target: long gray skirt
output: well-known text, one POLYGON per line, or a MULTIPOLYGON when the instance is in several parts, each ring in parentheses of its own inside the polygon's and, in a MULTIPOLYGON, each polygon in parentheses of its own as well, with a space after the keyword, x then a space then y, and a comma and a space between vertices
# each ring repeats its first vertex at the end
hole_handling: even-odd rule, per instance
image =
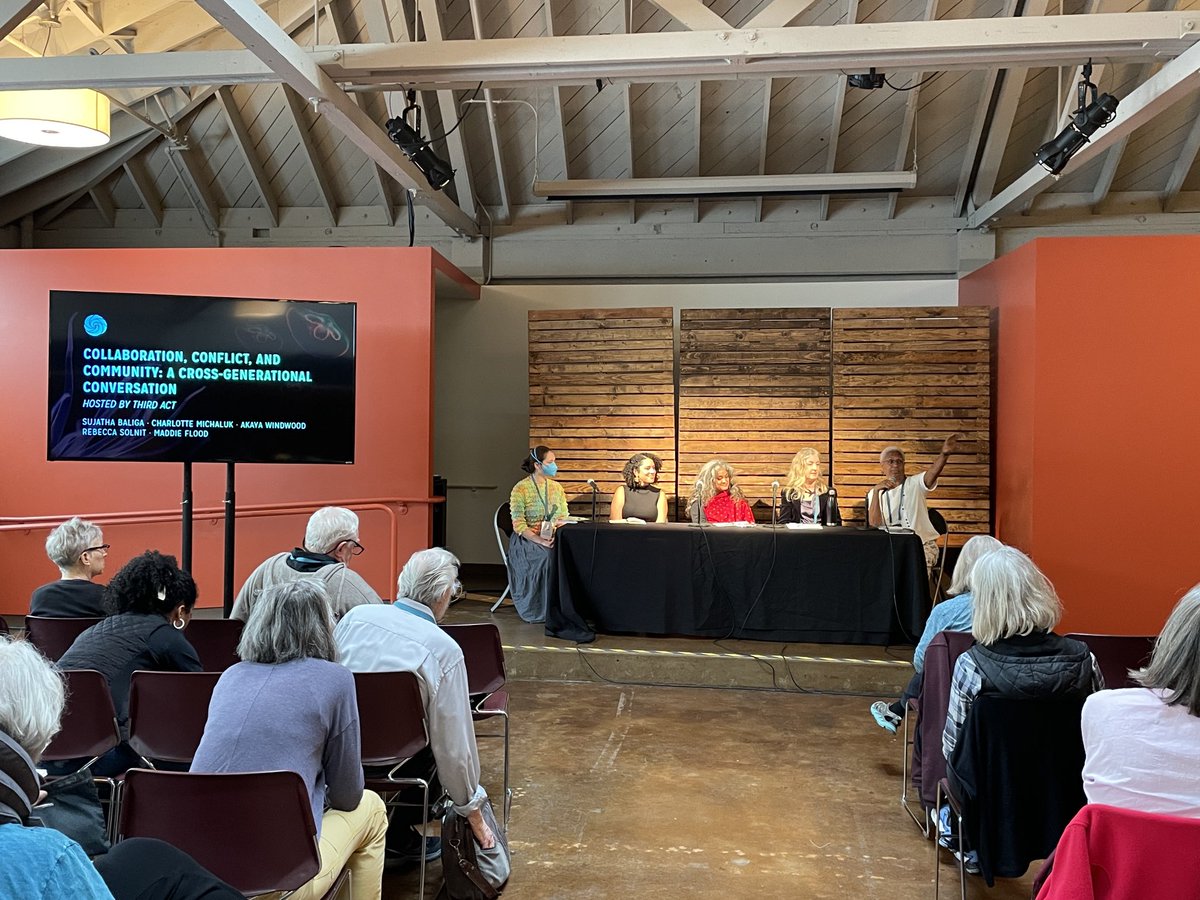
POLYGON ((553 550, 525 539, 515 532, 510 539, 508 562, 513 601, 519 615, 525 622, 540 623, 545 621, 548 599, 551 589, 551 564, 553 550))

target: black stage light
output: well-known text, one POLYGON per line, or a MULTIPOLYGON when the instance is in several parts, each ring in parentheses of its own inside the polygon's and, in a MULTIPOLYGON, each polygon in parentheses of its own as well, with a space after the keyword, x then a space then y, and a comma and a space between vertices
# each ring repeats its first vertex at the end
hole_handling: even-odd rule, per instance
POLYGON ((847 75, 847 84, 851 87, 866 90, 880 89, 885 85, 885 73, 877 73, 876 69, 872 66, 867 73, 860 73, 847 75))
POLYGON ((420 110, 415 104, 409 104, 399 116, 388 120, 385 124, 389 137, 420 170, 434 190, 441 190, 452 181, 455 173, 452 167, 438 156, 430 147, 429 142, 421 137, 420 110), (415 111, 415 128, 406 121, 409 111, 415 111))
POLYGON ((1059 174, 1070 160, 1088 141, 1095 131, 1111 122, 1115 116, 1119 101, 1114 95, 1108 93, 1097 95, 1097 86, 1090 82, 1091 64, 1090 60, 1083 68, 1081 81, 1078 86, 1078 104, 1068 125, 1052 140, 1044 144, 1035 151, 1035 161, 1053 175, 1059 174))

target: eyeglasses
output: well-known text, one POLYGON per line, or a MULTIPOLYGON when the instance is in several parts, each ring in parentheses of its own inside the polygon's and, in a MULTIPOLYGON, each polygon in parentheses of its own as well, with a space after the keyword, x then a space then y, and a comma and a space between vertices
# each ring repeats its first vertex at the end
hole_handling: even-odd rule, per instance
POLYGON ((460 581, 456 579, 451 588, 451 595, 452 599, 460 599, 464 594, 464 588, 460 581))
POLYGON ((112 544, 105 544, 87 548, 81 552, 80 556, 87 553, 102 551, 106 553, 110 548, 112 544))
POLYGON ((345 542, 351 544, 351 556, 357 556, 365 552, 365 547, 357 541, 353 539, 346 539, 345 542))

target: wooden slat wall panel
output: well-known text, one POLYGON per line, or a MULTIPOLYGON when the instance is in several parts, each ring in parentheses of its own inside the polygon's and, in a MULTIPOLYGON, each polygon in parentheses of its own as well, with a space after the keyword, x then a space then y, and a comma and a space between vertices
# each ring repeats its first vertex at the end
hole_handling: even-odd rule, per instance
POLYGON ((960 546, 969 536, 990 531, 990 432, 992 312, 989 308, 931 307, 884 309, 837 309, 833 314, 833 457, 840 504, 847 524, 861 524, 865 517, 865 494, 880 479, 879 452, 890 443, 905 449, 908 474, 923 470, 937 454, 946 435, 958 431, 967 436, 948 465, 929 504, 942 512, 951 528, 951 545, 960 546))
POLYGON ((606 520, 611 494, 620 483, 623 464, 636 452, 653 452, 664 459, 659 485, 672 498, 675 484, 675 415, 673 309, 667 308, 529 311, 530 445, 545 444, 556 452, 572 514, 589 515, 592 497, 585 480, 594 477, 600 488, 598 515, 606 520))
POLYGON ((681 310, 680 345, 678 518, 686 519, 686 501, 700 467, 717 455, 735 467, 740 484, 761 522, 770 520, 771 481, 785 478, 793 455, 803 446, 817 447, 828 467, 830 427, 831 326, 829 308, 681 310))

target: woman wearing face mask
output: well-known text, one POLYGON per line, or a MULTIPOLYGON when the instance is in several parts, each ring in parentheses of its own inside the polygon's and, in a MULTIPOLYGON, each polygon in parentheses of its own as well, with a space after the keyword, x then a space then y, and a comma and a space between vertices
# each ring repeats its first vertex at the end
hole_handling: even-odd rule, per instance
POLYGON ((523 620, 533 623, 544 622, 550 588, 550 564, 555 530, 569 514, 564 490, 553 479, 558 470, 554 452, 543 444, 530 449, 520 467, 527 475, 513 487, 509 500, 513 527, 508 557, 508 564, 514 605, 523 620))
POLYGON ((623 522, 642 523, 651 522, 662 523, 667 521, 667 495, 655 486, 663 463, 657 455, 649 453, 639 453, 632 456, 623 469, 624 484, 616 488, 610 507, 610 522, 623 522))

